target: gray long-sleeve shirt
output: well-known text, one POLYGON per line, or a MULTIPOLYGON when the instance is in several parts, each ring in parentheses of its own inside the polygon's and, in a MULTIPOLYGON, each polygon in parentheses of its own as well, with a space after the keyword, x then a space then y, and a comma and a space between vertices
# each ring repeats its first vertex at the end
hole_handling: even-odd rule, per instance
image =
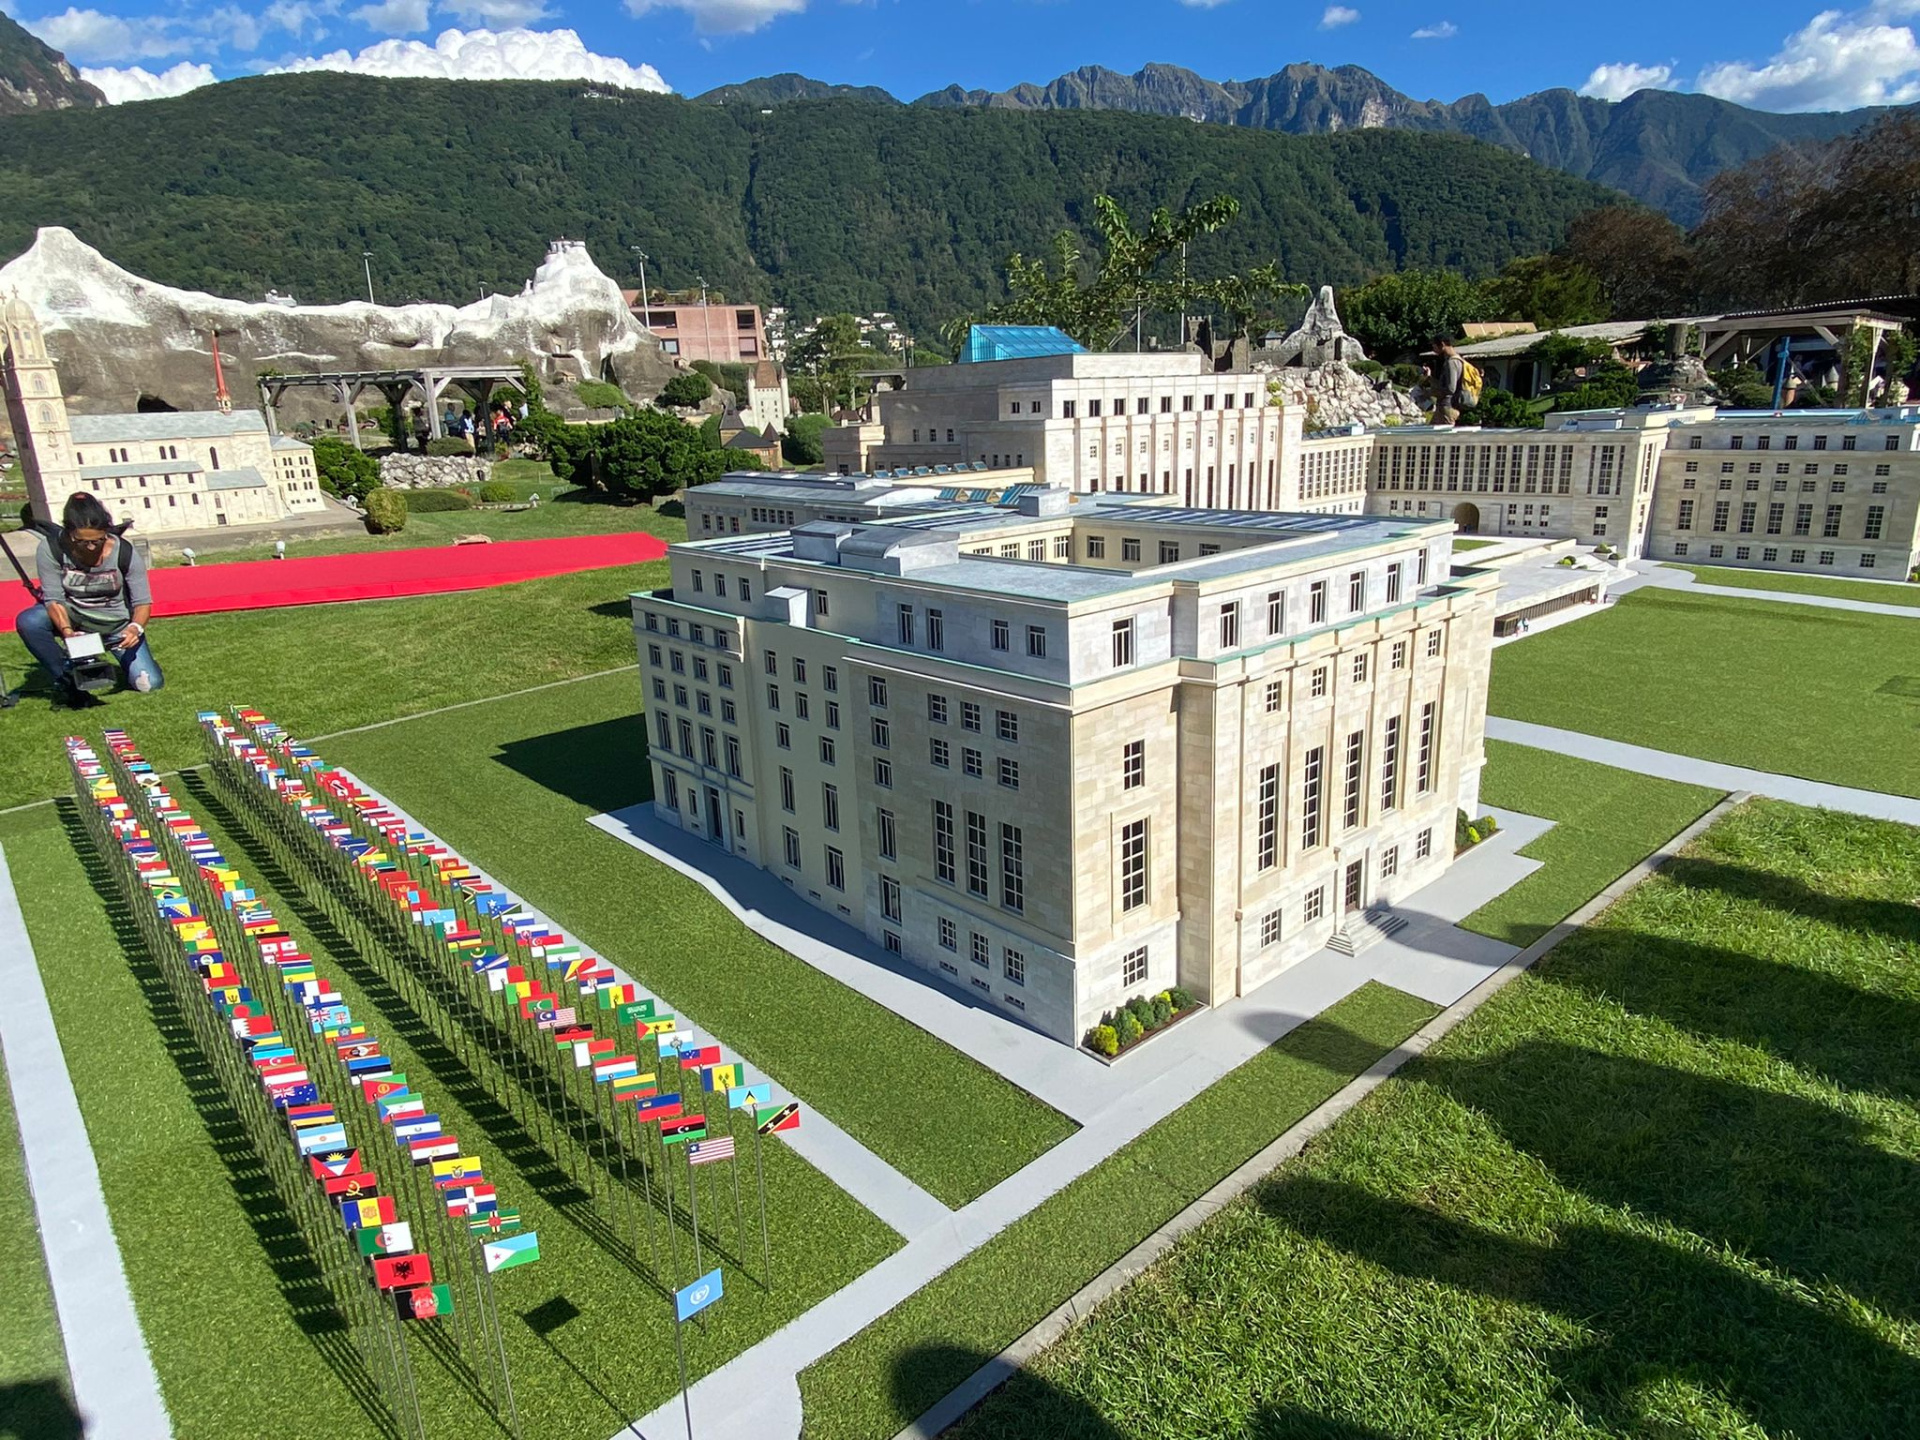
POLYGON ((64 606, 75 628, 102 634, 112 634, 130 623, 134 607, 152 603, 147 567, 138 550, 122 537, 116 536, 95 566, 84 566, 56 542, 42 537, 36 556, 37 577, 46 601, 64 606), (121 574, 119 548, 123 546, 129 548, 126 575, 121 574))

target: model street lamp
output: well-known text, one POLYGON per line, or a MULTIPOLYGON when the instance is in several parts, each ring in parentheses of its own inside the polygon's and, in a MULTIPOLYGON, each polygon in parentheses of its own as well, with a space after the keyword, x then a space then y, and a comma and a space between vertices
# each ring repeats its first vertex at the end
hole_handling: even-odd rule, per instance
POLYGON ((365 270, 369 304, 376 304, 370 266, 372 251, 363 251, 363 265, 365 270))
POLYGON ((638 245, 629 247, 638 259, 641 288, 641 296, 643 312, 643 323, 651 330, 650 310, 648 296, 646 273, 646 263, 649 257, 638 245))

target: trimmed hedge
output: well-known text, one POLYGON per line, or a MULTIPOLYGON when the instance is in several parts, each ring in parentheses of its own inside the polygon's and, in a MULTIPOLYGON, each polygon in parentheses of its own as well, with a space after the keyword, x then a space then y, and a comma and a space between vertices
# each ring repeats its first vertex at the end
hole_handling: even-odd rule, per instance
POLYGON ((507 482, 494 480, 487 482, 480 486, 477 498, 483 503, 492 504, 513 502, 518 498, 516 488, 507 482))
POLYGON ((407 502, 400 492, 386 487, 376 487, 365 495, 362 502, 365 508, 365 524, 369 532, 375 534, 398 533, 404 529, 408 514, 407 502))
POLYGON ((1194 1008, 1197 1002, 1190 993, 1177 986, 1150 996, 1144 995, 1132 997, 1116 1010, 1107 1012, 1083 1037, 1083 1046, 1110 1059, 1149 1034, 1166 1026, 1179 1016, 1194 1008))
POLYGON ((473 508, 473 497, 461 488, 412 490, 403 492, 406 508, 411 513, 428 513, 467 510, 473 508))

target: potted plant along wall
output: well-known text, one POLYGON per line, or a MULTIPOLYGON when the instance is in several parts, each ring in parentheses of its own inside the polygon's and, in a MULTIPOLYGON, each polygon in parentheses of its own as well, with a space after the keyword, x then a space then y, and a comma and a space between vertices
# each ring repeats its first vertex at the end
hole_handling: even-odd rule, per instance
POLYGON ((1091 1027, 1083 1039, 1084 1047, 1102 1059, 1113 1060, 1149 1036, 1162 1030, 1199 1007, 1199 1003, 1184 989, 1175 987, 1150 995, 1136 996, 1118 1008, 1103 1015, 1099 1023, 1091 1027))

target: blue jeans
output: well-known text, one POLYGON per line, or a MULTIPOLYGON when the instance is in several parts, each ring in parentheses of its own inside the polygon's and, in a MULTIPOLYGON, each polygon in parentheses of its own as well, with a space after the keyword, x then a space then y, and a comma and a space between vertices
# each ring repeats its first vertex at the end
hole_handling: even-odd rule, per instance
MULTIPOLYGON (((45 605, 36 605, 20 612, 15 621, 18 633, 28 649, 57 684, 66 680, 70 665, 63 639, 56 633, 45 605)), ((126 684, 137 691, 150 692, 162 688, 165 679, 143 635, 132 648, 108 648, 107 653, 120 665, 126 684)))

